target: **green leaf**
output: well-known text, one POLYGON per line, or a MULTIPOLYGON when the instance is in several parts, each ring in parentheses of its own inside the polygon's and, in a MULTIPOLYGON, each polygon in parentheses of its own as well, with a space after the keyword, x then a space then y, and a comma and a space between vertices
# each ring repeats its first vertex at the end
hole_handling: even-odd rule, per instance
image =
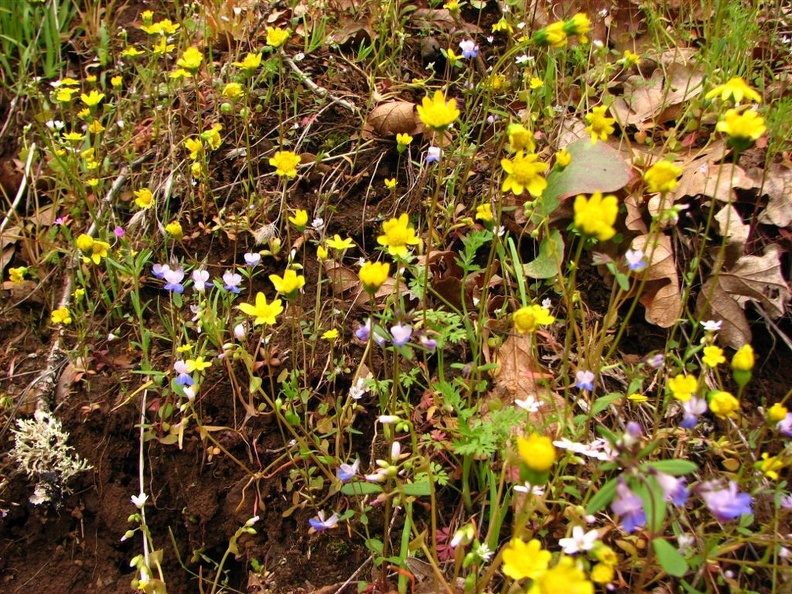
POLYGON ((654 532, 660 532, 662 528, 666 512, 666 502, 664 497, 665 493, 656 481, 651 477, 645 482, 641 481, 634 484, 628 483, 634 493, 641 498, 646 517, 647 527, 654 532))
POLYGON ((383 491, 382 487, 378 484, 365 482, 354 482, 345 484, 341 489, 341 492, 346 495, 361 495, 378 494, 383 491))
POLYGON ((680 476, 694 472, 698 469, 698 465, 693 462, 685 460, 663 460, 661 461, 655 461, 646 463, 644 466, 650 467, 658 471, 675 476, 680 476))
POLYGON ((404 494, 410 496, 429 496, 431 493, 431 485, 428 480, 414 483, 404 484, 401 490, 404 494))
POLYGON ((606 409, 609 405, 615 402, 624 398, 624 395, 621 393, 611 393, 598 398, 597 398, 593 404, 591 410, 591 416, 595 415, 601 412, 606 409))
POLYGON ((615 477, 604 484, 596 494, 590 500, 586 508, 586 514, 595 514, 605 508, 613 499, 615 495, 618 482, 618 477, 615 477))
POLYGON ((653 549, 664 571, 670 575, 676 577, 682 577, 688 572, 688 564, 682 555, 670 544, 665 540, 661 538, 657 538, 652 541, 653 549))
POLYGON ((539 253, 536 259, 523 265, 523 270, 524 274, 533 279, 547 279, 555 277, 559 271, 559 264, 563 261, 564 243, 560 230, 554 229, 541 242, 539 248, 539 253))

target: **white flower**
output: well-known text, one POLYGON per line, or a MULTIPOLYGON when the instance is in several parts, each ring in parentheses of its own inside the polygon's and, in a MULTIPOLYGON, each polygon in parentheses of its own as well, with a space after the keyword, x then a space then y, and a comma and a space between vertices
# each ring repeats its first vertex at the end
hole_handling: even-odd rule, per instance
POLYGON ((720 330, 722 326, 722 321, 707 320, 707 321, 700 322, 705 331, 716 332, 720 330))
POLYGON ((525 494, 530 494, 537 497, 542 497, 544 494, 544 488, 540 486, 534 486, 529 483, 530 482, 526 482, 522 485, 514 485, 514 491, 525 494))
POLYGON ((233 332, 236 339, 241 340, 245 337, 246 333, 246 329, 244 323, 239 323, 234 327, 233 332))
POLYGON ((324 223, 325 225, 323 218, 319 217, 316 217, 312 222, 311 224, 312 228, 316 231, 321 231, 324 227, 324 223))
POLYGON ((528 62, 534 58, 526 54, 522 54, 524 55, 517 56, 515 59, 515 63, 518 65, 522 65, 528 62))
POLYGON ((522 400, 516 399, 515 404, 519 407, 531 413, 536 413, 542 407, 544 403, 537 400, 535 396, 529 395, 526 399, 522 400))
POLYGON ((135 507, 139 509, 143 508, 148 498, 148 495, 141 491, 139 495, 135 496, 135 495, 131 496, 131 500, 135 507))
POLYGON ((585 533, 583 527, 575 526, 572 531, 572 536, 568 538, 563 538, 559 540, 559 544, 562 548, 565 554, 570 555, 583 551, 588 551, 592 549, 598 539, 598 530, 592 530, 585 533))
POLYGON ((394 415, 381 415, 378 417, 378 421, 383 424, 390 424, 399 422, 401 420, 398 416, 394 415))

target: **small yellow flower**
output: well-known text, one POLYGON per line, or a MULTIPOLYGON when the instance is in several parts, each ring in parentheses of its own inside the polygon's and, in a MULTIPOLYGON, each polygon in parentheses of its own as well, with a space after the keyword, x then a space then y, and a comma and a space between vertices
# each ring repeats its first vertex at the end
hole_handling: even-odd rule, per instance
POLYGON ((335 234, 333 238, 327 240, 327 246, 340 251, 344 251, 353 247, 354 247, 354 243, 352 239, 348 238, 342 239, 339 234, 335 234))
POLYGON ((98 178, 89 178, 86 182, 87 185, 92 188, 96 188, 99 185, 100 181, 98 178))
POLYGON ((252 73, 254 71, 260 66, 262 59, 262 53, 248 53, 245 57, 241 62, 233 62, 233 65, 244 70, 248 73, 252 73))
POLYGON ((178 80, 184 78, 191 78, 192 74, 187 70, 183 68, 178 68, 169 74, 169 77, 175 80, 178 80))
POLYGON ((117 76, 113 76, 111 79, 111 86, 116 89, 120 89, 123 85, 123 80, 122 76, 118 75, 117 76))
POLYGON ((610 547, 600 542, 593 550, 593 555, 599 562, 612 567, 618 565, 619 561, 617 553, 610 547))
POLYGON ((720 121, 716 124, 716 130, 728 135, 734 144, 739 144, 742 148, 746 148, 753 142, 759 139, 767 130, 764 119, 755 110, 748 110, 741 113, 736 109, 729 109, 720 121))
POLYGON ((420 240, 416 235, 415 230, 409 224, 408 215, 404 213, 397 218, 392 218, 383 224, 383 235, 377 237, 378 244, 387 248, 388 253, 392 256, 402 258, 406 258, 408 254, 408 245, 420 245, 420 240))
POLYGON ((283 312, 283 307, 280 299, 274 299, 271 303, 267 303, 266 297, 262 292, 258 292, 255 299, 255 305, 246 303, 239 304, 239 309, 246 314, 254 317, 254 326, 263 324, 272 325, 276 324, 276 319, 279 314, 283 312))
POLYGON ((512 25, 504 17, 500 17, 502 18, 496 23, 492 25, 492 33, 501 31, 505 33, 510 34, 514 32, 512 25))
POLYGON ((546 571, 551 559, 551 552, 542 549, 541 543, 535 538, 526 543, 516 537, 507 544, 502 553, 503 563, 503 574, 515 580, 519 580, 527 578, 534 579, 546 571))
POLYGON ((193 162, 190 168, 192 176, 196 179, 202 178, 203 170, 203 164, 198 161, 193 162))
POLYGON ((447 49, 449 50, 445 50, 445 56, 447 61, 451 66, 455 66, 460 65, 461 61, 461 56, 457 55, 452 48, 447 49))
POLYGON ((443 8, 449 11, 453 15, 458 13, 460 9, 459 1, 455 0, 450 0, 444 4, 443 8))
POLYGON ((757 468, 767 477, 776 481, 780 478, 778 472, 785 466, 783 460, 776 456, 771 457, 767 451, 761 454, 762 461, 756 463, 757 468))
POLYGON ((82 141, 85 137, 84 135, 77 132, 70 132, 63 135, 63 138, 68 141, 76 143, 82 141))
POLYGON ((122 51, 121 54, 122 57, 133 58, 143 54, 144 52, 139 50, 133 46, 129 46, 122 51))
POLYGON ((322 339, 326 340, 330 342, 334 342, 338 338, 340 334, 338 329, 332 329, 327 331, 322 334, 322 339))
POLYGON ((284 29, 280 27, 267 27, 266 44, 274 48, 277 48, 283 45, 290 38, 290 32, 288 29, 284 29))
POLYGON ((558 168, 563 170, 565 168, 570 164, 572 160, 572 156, 566 149, 562 149, 562 150, 555 153, 555 164, 558 168))
POLYGON ((222 95, 227 98, 232 100, 236 100, 240 98, 244 93, 244 89, 240 83, 232 82, 225 85, 222 91, 222 95))
POLYGON ((733 370, 744 371, 750 371, 753 369, 755 362, 755 357, 753 349, 750 344, 746 344, 736 351, 731 362, 731 367, 733 370))
POLYGON ((317 248, 317 258, 321 261, 323 261, 327 259, 329 254, 327 249, 324 245, 319 245, 317 248))
POLYGON ((289 222, 293 224, 298 231, 300 232, 304 231, 307 225, 308 221, 308 214, 306 210, 302 209, 297 209, 294 215, 288 218, 289 222))
POLYGON ((542 88, 544 85, 544 81, 541 79, 537 77, 532 77, 529 82, 529 85, 532 90, 536 90, 542 88))
POLYGON ((595 237, 601 241, 607 241, 615 235, 614 225, 618 214, 618 201, 615 195, 602 196, 601 192, 595 192, 589 199, 584 195, 577 195, 574 205, 574 224, 582 233, 595 237))
POLYGON ((184 52, 181 58, 177 61, 177 65, 181 68, 193 74, 199 69, 203 59, 203 54, 195 47, 190 45, 184 52))
POLYGON ((413 142, 413 138, 411 135, 404 133, 400 133, 396 135, 397 147, 398 152, 404 152, 409 145, 413 142))
POLYGON ((598 563, 591 568, 591 581, 598 584, 607 584, 613 581, 615 574, 614 567, 602 563, 598 563))
POLYGON ((668 161, 663 160, 657 162, 648 169, 644 174, 644 181, 646 182, 649 193, 668 192, 673 190, 679 184, 677 179, 683 170, 679 167, 668 161))
POLYGON ((647 401, 648 401, 648 397, 643 394, 639 393, 633 393, 626 398, 632 402, 639 403, 643 403, 647 401))
POLYGON ((73 298, 76 303, 78 303, 82 301, 85 295, 85 290, 81 288, 77 288, 73 293, 73 298))
POLYGON ((577 13, 570 19, 564 22, 564 31, 568 36, 576 35, 582 37, 581 41, 585 42, 586 35, 591 31, 591 24, 590 20, 585 13, 577 13))
POLYGON ((290 178, 295 178, 297 175, 297 166, 301 161, 301 157, 295 153, 290 151, 278 151, 269 160, 269 164, 276 168, 276 174, 279 176, 284 176, 290 178))
POLYGON ((541 325, 547 325, 551 324, 555 321, 555 317, 550 314, 548 310, 536 304, 523 307, 517 310, 512 316, 514 325, 517 332, 521 334, 534 332, 541 325))
POLYGON ((193 345, 189 343, 187 343, 176 348, 177 352, 177 353, 181 354, 192 351, 193 345))
POLYGON ((387 280, 389 272, 389 263, 365 261, 359 272, 359 277, 364 288, 367 292, 372 293, 376 292, 387 280))
POLYGON ((492 210, 491 204, 488 202, 479 205, 476 207, 476 211, 475 218, 482 221, 482 222, 489 223, 494 220, 494 216, 492 210))
POLYGON ((94 134, 98 134, 102 133, 106 129, 99 120, 95 120, 90 123, 87 129, 90 133, 94 134))
POLYGON ((72 88, 66 87, 59 87, 55 93, 55 100, 61 103, 67 103, 71 101, 73 97, 77 92, 77 90, 72 88))
POLYGON ((141 20, 143 21, 144 25, 151 25, 151 24, 153 20, 153 11, 149 10, 146 10, 141 13, 141 20))
POLYGON ((531 153, 535 150, 534 133, 519 123, 513 123, 508 126, 507 131, 509 145, 509 149, 513 152, 527 151, 527 152, 531 153))
POLYGON ((578 565, 574 558, 564 555, 554 567, 538 575, 531 587, 530 594, 594 594, 594 584, 587 579, 583 570, 578 565))
POLYGON ((606 141, 609 135, 615 131, 613 124, 616 122, 615 118, 609 118, 605 115, 608 109, 606 106, 599 106, 594 108, 591 112, 587 114, 585 118, 588 125, 585 130, 590 133, 592 140, 592 144, 596 144, 597 140, 606 141))
POLYGON ((105 95, 101 93, 96 90, 92 90, 87 94, 81 94, 81 100, 86 106, 91 107, 95 107, 104 99, 105 95))
POLYGON ((438 89, 432 98, 427 96, 423 98, 422 104, 417 107, 418 115, 424 126, 430 129, 442 132, 449 126, 458 119, 460 112, 457 108, 455 99, 451 99, 446 102, 443 93, 438 89))
POLYGON ((503 192, 512 191, 515 195, 519 196, 527 189, 530 194, 535 197, 540 197, 547 186, 547 182, 542 173, 549 168, 548 164, 538 161, 538 155, 532 153, 526 155, 523 151, 519 151, 512 160, 506 159, 501 159, 501 165, 507 176, 503 182, 501 188, 503 192))
POLYGON ((673 397, 683 402, 690 400, 696 392, 698 388, 698 377, 691 375, 679 374, 668 380, 668 387, 671 392, 673 397))
POLYGON ((788 409, 780 403, 775 403, 767 410, 767 419, 772 425, 784 419, 788 413, 788 409))
POLYGON ((23 266, 19 266, 21 267, 9 268, 9 281, 15 284, 20 284, 24 281, 24 277, 28 270, 28 268, 23 266))
POLYGON ((724 391, 714 391, 709 398, 709 409, 719 418, 724 419, 737 416, 740 410, 740 406, 739 402, 731 393, 724 391))
POLYGON ((169 53, 175 49, 175 45, 167 43, 167 37, 162 36, 157 43, 152 46, 152 53, 156 56, 160 56, 165 55, 169 53))
POLYGON ((305 285, 305 277, 302 275, 298 275, 294 269, 287 269, 284 273, 283 277, 273 274, 268 277, 273 284, 277 293, 283 294, 288 299, 295 297, 297 292, 305 285))
POLYGON ((717 346, 712 345, 704 347, 703 351, 704 355, 702 358, 702 362, 707 366, 714 369, 718 365, 726 362, 726 359, 721 348, 717 346))
POLYGON ((212 361, 205 361, 203 356, 199 356, 194 359, 190 359, 186 360, 186 368, 188 373, 191 373, 195 371, 202 371, 212 366, 212 361))
POLYGON ((190 154, 190 158, 194 161, 198 159, 202 156, 203 152, 203 141, 199 138, 187 138, 184 142, 186 147, 190 154))
POLYGON ((135 190, 133 193, 135 197, 134 203, 141 209, 147 209, 154 205, 154 200, 153 193, 147 188, 143 188, 139 190, 135 190))
POLYGON ((640 56, 628 49, 624 51, 623 56, 618 62, 622 64, 625 69, 629 68, 634 65, 637 65, 640 61, 640 56))
POLYGON ((71 315, 69 311, 66 307, 61 307, 56 309, 51 312, 51 322, 54 324, 60 324, 67 325, 72 323, 72 319, 71 315))
POLYGON ((387 178, 384 180, 384 184, 386 188, 387 189, 392 190, 396 188, 398 183, 396 178, 387 178))
POLYGON ((85 234, 80 234, 77 238, 75 242, 77 247, 81 252, 86 253, 91 251, 94 243, 94 239, 89 235, 85 234))
POLYGON ((525 465, 530 469, 537 472, 542 473, 549 471, 555 462, 556 454, 552 441, 549 437, 536 433, 532 433, 528 438, 518 437, 518 451, 521 458, 525 465))
POLYGON ((86 107, 77 112, 77 117, 84 120, 88 118, 91 114, 91 112, 90 108, 86 107))
POLYGON ((166 225, 165 228, 166 232, 170 235, 175 239, 178 240, 182 239, 183 235, 183 229, 179 221, 174 220, 166 225))
POLYGON ((726 101, 733 97, 734 103, 741 103, 744 97, 757 103, 761 103, 762 99, 758 92, 752 88, 740 77, 734 77, 725 83, 717 86, 708 92, 705 96, 706 99, 712 99, 720 95, 721 101, 726 101))
POLYGON ((224 127, 220 124, 214 124, 212 128, 201 133, 201 139, 207 142, 212 150, 217 150, 222 144, 222 138, 220 134, 224 127))
POLYGON ((540 46, 549 46, 556 49, 564 47, 567 43, 567 34, 564 29, 565 23, 562 21, 558 21, 547 26, 535 33, 533 39, 534 43, 540 46))
POLYGON ((485 87, 490 90, 496 93, 504 90, 507 88, 508 84, 507 80, 505 76, 501 74, 491 74, 485 81, 485 87))

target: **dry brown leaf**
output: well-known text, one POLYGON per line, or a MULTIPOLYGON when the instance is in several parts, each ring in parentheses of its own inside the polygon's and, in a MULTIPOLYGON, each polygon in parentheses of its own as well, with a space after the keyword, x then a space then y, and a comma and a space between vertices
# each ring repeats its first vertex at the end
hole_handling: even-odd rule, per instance
POLYGON ((648 322, 664 328, 672 326, 682 313, 682 303, 677 272, 670 239, 667 235, 660 235, 654 241, 650 235, 642 235, 633 239, 631 249, 643 251, 648 265, 644 274, 647 281, 640 299, 641 304, 646 308, 645 320, 648 322))
POLYGON ((779 164, 773 163, 766 171, 763 185, 759 182, 763 193, 769 195, 769 202, 763 211, 759 214, 758 219, 761 223, 775 225, 779 227, 788 227, 792 222, 792 169, 779 164))
POLYGON ((744 311, 734 298, 725 291, 716 278, 711 278, 703 286, 697 298, 697 315, 702 318, 721 322, 721 328, 718 334, 718 341, 735 349, 751 342, 751 331, 744 311))
POLYGON ((739 250, 739 254, 744 253, 744 248, 749 236, 750 229, 750 225, 744 224, 740 215, 733 205, 728 204, 714 216, 718 229, 718 233, 727 240, 727 245, 730 249, 739 250))
POLYGON ((471 35, 481 33, 481 29, 474 24, 455 20, 448 9, 441 9, 419 8, 412 12, 410 19, 410 25, 420 29, 436 29, 445 32, 452 32, 460 29, 471 35))
POLYGON ((630 195, 625 198, 624 203, 627 211, 627 215, 625 218, 625 225, 627 229, 644 234, 648 232, 648 228, 644 220, 639 206, 635 197, 630 195))
POLYGON ((374 133, 383 137, 392 137, 400 133, 413 134, 422 132, 423 128, 416 114, 415 103, 397 100, 380 104, 373 109, 369 114, 364 128, 364 132, 374 133))
POLYGON ((641 124, 654 118, 665 106, 663 87, 664 75, 659 69, 654 71, 651 77, 646 79, 639 75, 630 76, 624 83, 624 96, 616 98, 610 108, 613 115, 622 126, 641 124))
POLYGON ((730 164, 720 165, 716 163, 703 162, 695 166, 689 166, 683 173, 676 188, 672 194, 674 201, 686 196, 703 195, 724 202, 733 202, 736 198, 733 188, 752 189, 756 187, 756 182, 749 177, 741 167, 730 164))

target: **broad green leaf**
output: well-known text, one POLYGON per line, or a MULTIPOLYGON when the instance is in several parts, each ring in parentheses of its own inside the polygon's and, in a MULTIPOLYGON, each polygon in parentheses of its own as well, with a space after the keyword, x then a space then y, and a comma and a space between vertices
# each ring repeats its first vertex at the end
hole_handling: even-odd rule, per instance
POLYGON ((379 484, 364 482, 354 482, 345 484, 340 491, 346 495, 359 495, 378 494, 382 492, 382 488, 379 484))
POLYGON ((655 461, 646 463, 645 466, 651 467, 658 471, 675 476, 680 476, 694 472, 698 469, 698 465, 693 462, 686 460, 663 460, 661 461, 655 461))
POLYGON ((403 485, 402 490, 405 495, 412 496, 427 496, 431 494, 431 484, 427 481, 422 481, 415 483, 411 483, 403 485))
POLYGON ((605 508, 613 499, 615 495, 618 482, 618 477, 615 477, 604 484, 596 494, 590 500, 586 508, 586 514, 595 514, 605 508))
POLYGON ((553 229, 541 242, 539 248, 539 253, 536 259, 523 265, 523 270, 524 274, 533 279, 547 279, 555 277, 559 271, 559 265, 563 261, 564 243, 562 236, 559 230, 553 229))
POLYGON ((676 577, 682 577, 688 572, 688 565, 684 557, 680 554, 678 550, 665 540, 661 538, 655 538, 652 542, 653 549, 664 571, 670 575, 676 577))
POLYGON ((593 404, 591 410, 591 414, 595 415, 601 412, 606 409, 609 405, 615 402, 624 398, 624 395, 621 393, 611 393, 598 398, 597 398, 593 404))

